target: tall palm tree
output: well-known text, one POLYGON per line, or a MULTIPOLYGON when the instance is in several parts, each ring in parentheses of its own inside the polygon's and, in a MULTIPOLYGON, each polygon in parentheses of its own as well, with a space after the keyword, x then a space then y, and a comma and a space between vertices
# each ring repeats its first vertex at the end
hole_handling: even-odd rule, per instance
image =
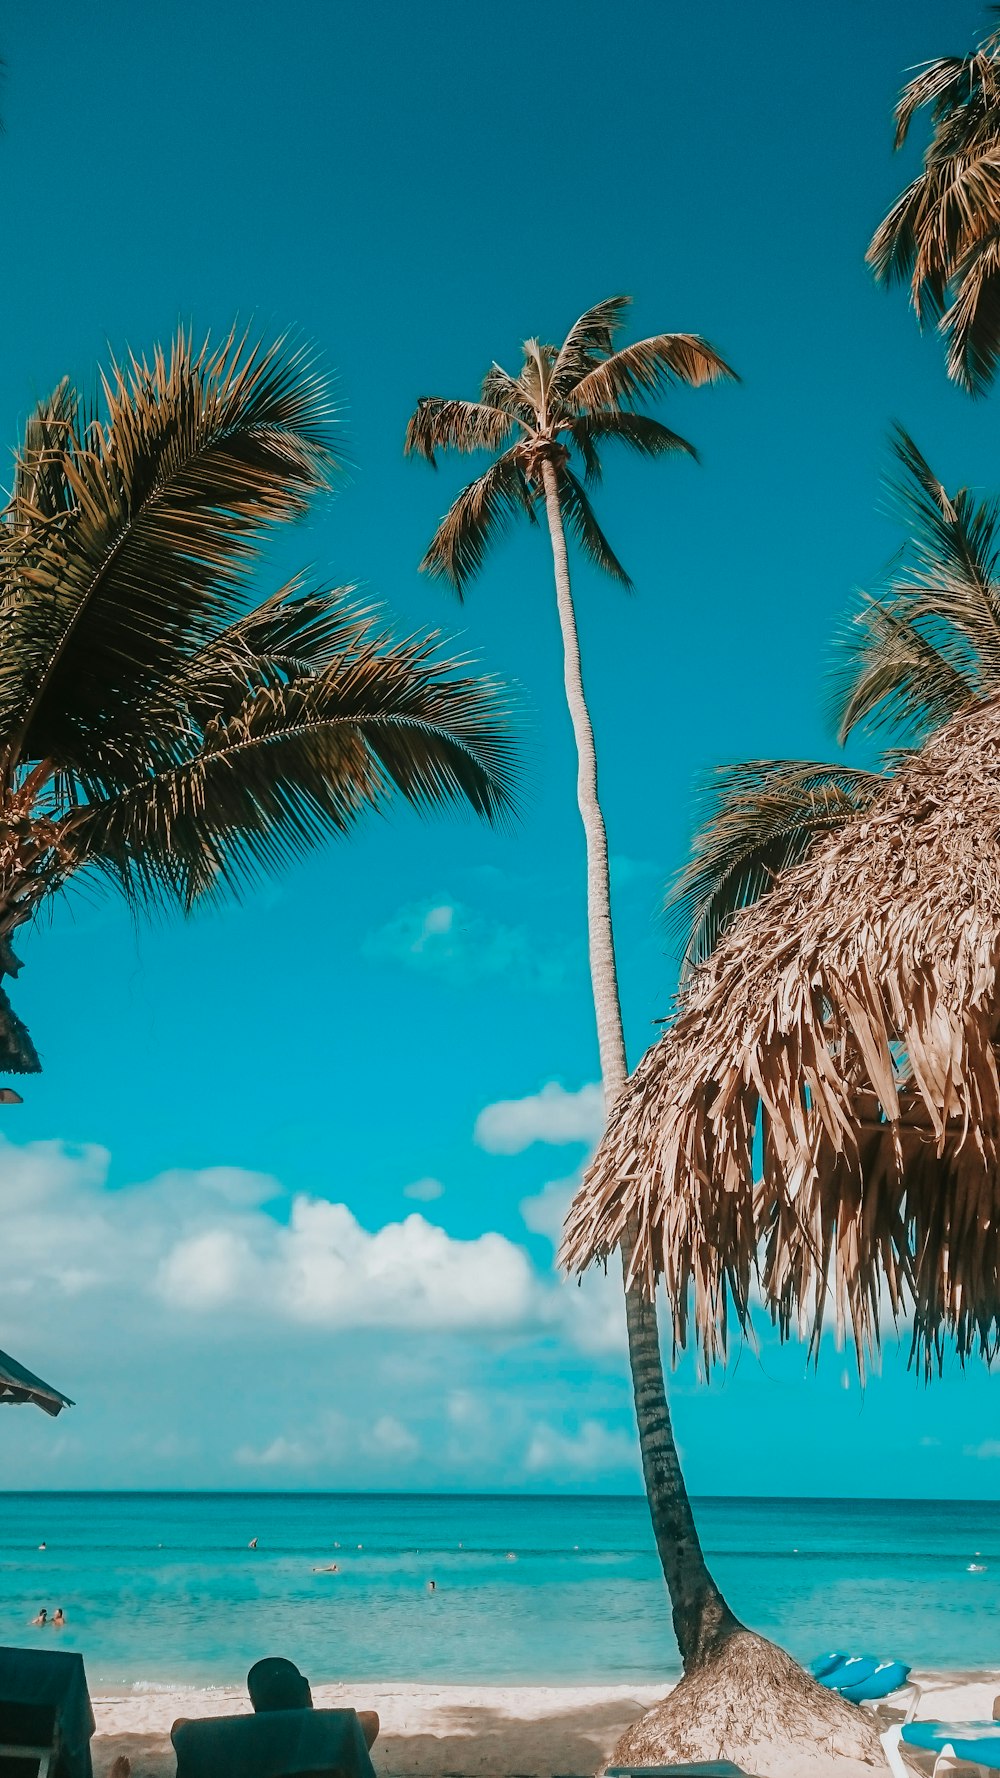
MULTIPOLYGON (((418 808, 460 801, 492 820, 508 806, 512 768, 501 696, 495 684, 456 671, 431 637, 397 641, 344 589, 288 583, 256 607, 249 602, 260 542, 273 524, 297 518, 336 472, 339 457, 324 385, 301 350, 232 336, 216 351, 178 334, 168 355, 111 366, 101 379, 102 402, 88 404, 65 382, 28 423, 0 533, 0 975, 17 973, 11 936, 81 871, 108 879, 133 906, 181 905, 234 893, 329 834, 343 834, 396 791, 418 808)), ((0 991, 0 1070, 31 1073, 41 1066, 31 1038, 0 991)))
POLYGON ((980 393, 992 383, 1000 356, 1000 29, 995 29, 967 56, 938 58, 923 66, 903 89, 895 110, 895 148, 904 146, 917 114, 929 108, 931 132, 921 172, 905 189, 877 229, 866 257, 880 283, 909 283, 911 299, 919 324, 936 323, 947 344, 948 374, 973 393, 980 393))
POLYGON ((888 736, 892 746, 878 771, 810 761, 756 760, 725 767, 708 787, 703 823, 693 842, 692 856, 668 896, 668 910, 689 967, 706 960, 738 911, 766 894, 782 871, 805 858, 818 840, 864 814, 911 747, 920 744, 955 715, 1000 698, 1000 504, 965 487, 950 496, 905 430, 896 428, 892 448, 898 467, 888 487, 907 530, 907 541, 883 587, 859 600, 840 638, 832 697, 841 743, 859 729, 888 736))
MULTIPOLYGON (((678 383, 697 386, 735 375, 716 351, 697 335, 664 333, 615 349, 629 299, 620 295, 598 304, 579 318, 559 347, 528 340, 516 378, 496 364, 485 374, 479 401, 422 398, 409 423, 405 449, 435 463, 439 449, 494 453, 490 467, 462 490, 441 522, 420 566, 449 583, 461 597, 506 523, 520 515, 535 524, 543 511, 549 531, 563 648, 565 691, 578 753, 577 795, 586 839, 590 965, 606 1108, 614 1106, 628 1077, 611 916, 607 837, 598 791, 596 749, 585 693, 567 550, 567 530, 595 564, 623 587, 632 584, 594 514, 586 488, 601 482, 601 448, 615 442, 647 458, 693 452, 693 446, 658 420, 636 410, 644 401, 678 383)), ((637 1288, 626 1292, 629 1350, 644 1476, 656 1541, 672 1601, 675 1630, 685 1664, 695 1662, 730 1613, 706 1566, 678 1461, 668 1410, 654 1305, 637 1288)), ((629 1234, 621 1246, 626 1273, 632 1260, 629 1234)))

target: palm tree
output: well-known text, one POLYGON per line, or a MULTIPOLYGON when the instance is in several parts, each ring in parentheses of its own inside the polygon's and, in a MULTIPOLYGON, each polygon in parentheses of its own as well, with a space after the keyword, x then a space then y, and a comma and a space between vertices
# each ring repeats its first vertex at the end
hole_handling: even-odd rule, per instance
MULTIPOLYGON (((662 334, 614 349, 629 298, 619 296, 595 305, 577 321, 559 347, 528 340, 516 378, 495 364, 487 371, 478 401, 425 397, 409 422, 405 449, 435 463, 439 449, 494 453, 490 467, 460 492, 438 529, 420 566, 462 595, 507 523, 520 516, 535 524, 542 509, 548 526, 563 647, 565 688, 578 758, 577 794, 586 840, 590 964, 605 1103, 610 1110, 625 1087, 628 1075, 611 917, 607 837, 599 796, 595 744, 583 684, 579 641, 568 566, 567 530, 595 564, 623 587, 632 584, 598 523, 586 489, 601 480, 601 449, 615 442, 649 459, 694 450, 689 443, 656 419, 637 411, 642 402, 678 383, 697 386, 735 375, 705 340, 689 334, 662 334)), ((671 1597, 676 1635, 685 1664, 692 1663, 731 1615, 705 1563, 678 1460, 668 1410, 654 1305, 638 1289, 626 1291, 629 1350, 644 1476, 656 1541, 671 1597)), ((626 1229, 621 1245, 625 1273, 632 1268, 632 1236, 626 1229)))
MULTIPOLYGON (((396 792, 419 809, 457 801, 494 820, 508 807, 512 770, 502 700, 496 685, 454 670, 432 637, 396 641, 345 589, 290 583, 252 607, 249 586, 261 542, 271 525, 298 517, 339 467, 326 390, 301 350, 232 336, 216 351, 178 334, 169 353, 110 367, 101 380, 102 402, 89 405, 64 382, 28 423, 0 536, 0 975, 17 973, 11 937, 52 896, 83 872, 106 879, 137 909, 239 895, 252 881, 330 834, 342 834, 396 792)), ((0 992, 0 1069, 21 1074, 41 1066, 31 1038, 0 992)))
POLYGON ((969 56, 940 58, 926 64, 902 90, 895 112, 897 150, 904 145, 918 112, 930 108, 931 135, 920 174, 908 185, 877 229, 866 256, 880 283, 909 283, 911 299, 919 324, 934 321, 947 342, 948 374, 972 393, 980 393, 992 383, 1000 356, 1000 29, 994 29, 969 56))
POLYGON ((896 427, 892 447, 897 467, 888 489, 909 534, 885 584, 872 595, 862 595, 840 638, 833 701, 841 743, 859 729, 890 737, 891 747, 878 771, 810 761, 751 761, 722 768, 708 787, 702 825, 694 840, 691 858, 668 895, 667 908, 689 969, 708 958, 738 912, 767 893, 784 870, 805 858, 818 840, 865 813, 908 752, 957 714, 1000 698, 1000 506, 965 487, 950 496, 908 434, 896 427))
MULTIPOLYGON (((896 433, 897 493, 912 535, 880 593, 862 598, 849 624, 837 691, 842 736, 863 725, 901 741, 878 773, 786 760, 730 768, 673 899, 688 939, 686 976, 675 1014, 630 1079, 568 1215, 561 1262, 574 1270, 610 1256, 627 1229, 632 1257, 626 1283, 650 1297, 662 1280, 672 1311, 675 1349, 697 1337, 706 1367, 725 1356, 732 1321, 747 1335, 758 1290, 783 1338, 808 1330, 814 1356, 828 1315, 853 1339, 860 1371, 880 1341, 880 1295, 896 1317, 912 1317, 912 1357, 931 1375, 950 1335, 961 1357, 1000 1350, 1000 971, 1000 840, 1000 506, 965 489, 950 497, 905 432, 896 433)), ((868 1759, 879 1754, 857 1712, 843 1714, 784 1652, 738 1624, 725 1624, 674 1693, 621 1739, 613 1761, 630 1766, 727 1754, 750 1767, 769 1770, 769 1748, 790 1744, 817 1774, 830 1739, 868 1759)))

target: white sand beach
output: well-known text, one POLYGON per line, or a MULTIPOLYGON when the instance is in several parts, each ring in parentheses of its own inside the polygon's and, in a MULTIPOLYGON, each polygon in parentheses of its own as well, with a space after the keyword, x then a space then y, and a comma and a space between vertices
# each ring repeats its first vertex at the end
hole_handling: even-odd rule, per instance
MULTIPOLYGON (((610 1752, 622 1730, 670 1687, 613 1686, 513 1687, 383 1684, 370 1686, 315 1686, 314 1697, 318 1707, 352 1706, 379 1711, 383 1727, 372 1758, 383 1778, 444 1778, 453 1773, 481 1778, 562 1778, 593 1773, 610 1752)), ((146 1692, 115 1696, 94 1692, 97 1733, 94 1743, 95 1778, 105 1778, 117 1753, 131 1757, 134 1778, 173 1778, 174 1764, 169 1741, 170 1724, 179 1716, 232 1714, 250 1709, 245 1690, 220 1688, 209 1691, 146 1692)), ((964 1719, 989 1717, 1000 1686, 1000 1674, 917 1674, 924 1689, 920 1715, 964 1719)))

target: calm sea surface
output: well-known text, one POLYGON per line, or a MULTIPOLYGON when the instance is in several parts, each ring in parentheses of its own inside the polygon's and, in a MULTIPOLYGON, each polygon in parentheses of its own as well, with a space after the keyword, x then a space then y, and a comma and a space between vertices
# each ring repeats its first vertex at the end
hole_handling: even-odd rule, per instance
MULTIPOLYGON (((0 1642, 81 1648, 96 1686, 205 1685, 241 1682, 251 1661, 269 1652, 289 1655, 317 1682, 341 1679, 532 1683, 653 1681, 677 1670, 669 1614, 642 1498, 355 1495, 0 1494, 0 1642), (63 1634, 31 1631, 27 1623, 42 1606, 65 1608, 69 1627, 63 1634), (339 1573, 315 1572, 335 1562, 339 1573)), ((711 1565, 737 1613, 805 1659, 832 1648, 874 1653, 937 1668, 1000 1667, 1000 1503, 744 1500, 697 1502, 697 1516, 711 1565)))

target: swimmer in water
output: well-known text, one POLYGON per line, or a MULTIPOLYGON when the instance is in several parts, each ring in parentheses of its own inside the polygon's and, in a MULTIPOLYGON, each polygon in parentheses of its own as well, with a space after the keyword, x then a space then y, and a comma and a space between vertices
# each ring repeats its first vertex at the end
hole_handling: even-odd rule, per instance
POLYGON ((322 1573, 331 1573, 335 1574, 339 1572, 339 1566, 335 1563, 334 1564, 322 1566, 314 1566, 312 1571, 322 1573))
POLYGON ((427 1589, 429 1593, 434 1593, 436 1590, 436 1580, 430 1579, 427 1584, 427 1589))
POLYGON ((52 1619, 52 1627, 61 1628, 65 1627, 66 1621, 63 1608, 57 1608, 52 1619))
POLYGON ((46 1608, 41 1608, 35 1619, 31 1620, 31 1627, 39 1627, 46 1626, 48 1622, 48 1613, 46 1608))
POLYGON ((248 1549, 252 1550, 256 1550, 258 1546, 258 1540, 256 1536, 251 1539, 248 1545, 248 1549))
POLYGON ((41 1551, 45 1551, 47 1546, 44 1541, 38 1545, 38 1549, 41 1551))

